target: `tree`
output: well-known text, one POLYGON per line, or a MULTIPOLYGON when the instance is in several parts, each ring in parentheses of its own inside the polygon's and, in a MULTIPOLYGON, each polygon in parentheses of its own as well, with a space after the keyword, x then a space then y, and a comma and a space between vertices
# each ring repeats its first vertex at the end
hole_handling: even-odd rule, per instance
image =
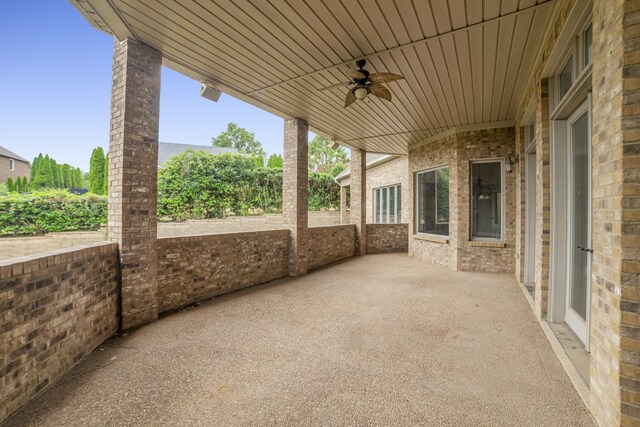
POLYGON ((222 132, 215 138, 211 140, 213 146, 227 148, 234 148, 243 153, 252 154, 262 156, 266 154, 260 142, 255 139, 255 134, 245 129, 240 127, 235 123, 229 123, 226 131, 222 132))
POLYGON ((278 154, 272 154, 268 159, 267 163, 267 167, 270 168, 280 169, 283 168, 283 160, 282 155, 278 154))
POLYGON ((8 177, 6 183, 6 188, 8 192, 14 192, 16 191, 16 187, 12 178, 10 177, 8 177))
POLYGON ((108 169, 109 157, 108 152, 105 158, 104 166, 103 191, 102 195, 108 195, 108 169))
POLYGON ((104 177, 105 155, 102 147, 98 147, 93 150, 90 161, 89 180, 89 191, 95 194, 99 195, 103 195, 104 183, 104 177))
POLYGON ((35 158, 34 159, 31 166, 30 177, 30 181, 33 181, 37 174, 39 166, 40 166, 43 160, 43 156, 42 153, 38 153, 40 154, 35 158))
POLYGON ((36 175, 31 183, 31 189, 54 188, 54 177, 52 168, 52 164, 49 157, 47 155, 38 162, 38 167, 36 175))
POLYGON ((332 143, 327 139, 318 135, 316 135, 309 145, 309 159, 308 164, 311 171, 318 173, 330 174, 336 165, 336 164, 340 163, 347 164, 348 159, 346 150, 342 147, 335 149, 332 148, 332 143))
POLYGON ((62 167, 62 172, 64 184, 65 189, 66 188, 73 188, 72 170, 71 166, 69 164, 65 163, 62 167))

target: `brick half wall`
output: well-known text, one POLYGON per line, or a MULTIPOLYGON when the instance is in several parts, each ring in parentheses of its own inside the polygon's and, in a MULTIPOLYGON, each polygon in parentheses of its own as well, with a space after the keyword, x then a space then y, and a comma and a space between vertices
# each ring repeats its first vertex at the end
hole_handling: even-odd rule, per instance
POLYGON ((119 324, 119 306, 118 249, 116 243, 99 243, 30 257, 16 258, 0 262, 0 422, 60 377, 118 330, 119 324))
POLYGON ((356 228, 354 224, 348 224, 346 225, 318 227, 309 228, 308 261, 308 265, 310 269, 320 267, 355 255, 356 232, 356 228))
POLYGON ((367 224, 367 253, 403 252, 408 252, 408 224, 367 224))
POLYGON ((268 231, 229 233, 206 235, 164 238, 158 239, 158 299, 159 313, 184 307, 190 304, 227 293, 280 278, 289 274, 289 230, 273 230, 268 231))

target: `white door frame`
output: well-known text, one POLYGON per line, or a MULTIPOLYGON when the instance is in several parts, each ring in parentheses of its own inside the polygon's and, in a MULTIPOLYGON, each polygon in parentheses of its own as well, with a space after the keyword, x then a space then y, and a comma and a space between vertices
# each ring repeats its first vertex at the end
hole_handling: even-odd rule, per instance
MULTIPOLYGON (((574 206, 568 197, 569 207, 569 212, 567 224, 568 241, 567 254, 566 283, 565 316, 565 321, 583 342, 587 350, 589 347, 589 335, 591 291, 590 274, 587 275, 588 282, 586 287, 587 291, 586 306, 586 315, 584 320, 570 308, 570 294, 572 281, 573 269, 571 264, 573 260, 572 254, 575 249, 575 238, 571 224, 574 217, 574 206)), ((573 175, 573 151, 571 137, 571 126, 581 117, 585 114, 587 115, 587 139, 591 142, 591 112, 590 108, 591 98, 590 95, 571 115, 567 121, 567 144, 570 174, 569 175, 568 187, 571 192, 574 188, 573 175)), ((589 240, 589 248, 592 248, 592 205, 591 196, 588 196, 588 210, 587 232, 589 240)), ((592 253, 587 251, 587 271, 591 273, 592 253)), ((591 144, 589 144, 588 157, 588 165, 591 165, 592 154, 591 151, 591 144)), ((587 191, 589 195, 592 195, 592 184, 590 179, 587 184, 587 191)))

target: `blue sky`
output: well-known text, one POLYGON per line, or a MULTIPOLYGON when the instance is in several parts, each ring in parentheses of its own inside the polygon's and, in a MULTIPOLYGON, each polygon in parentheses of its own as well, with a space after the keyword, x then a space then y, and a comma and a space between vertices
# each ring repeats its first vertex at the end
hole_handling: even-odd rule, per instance
MULTIPOLYGON (((0 55, 3 59, 0 69, 0 145, 30 160, 40 152, 49 154, 60 163, 68 163, 87 171, 91 152, 97 146, 108 149, 108 139, 113 37, 91 27, 68 1, 60 0, 21 0, 4 2, 0 22, 0 55)), ((210 144, 210 139, 226 129, 227 124, 232 121, 253 132, 269 154, 282 153, 283 139, 283 119, 224 94, 216 104, 199 96, 200 83, 164 67, 162 73, 160 130, 160 141, 206 145, 210 144)))

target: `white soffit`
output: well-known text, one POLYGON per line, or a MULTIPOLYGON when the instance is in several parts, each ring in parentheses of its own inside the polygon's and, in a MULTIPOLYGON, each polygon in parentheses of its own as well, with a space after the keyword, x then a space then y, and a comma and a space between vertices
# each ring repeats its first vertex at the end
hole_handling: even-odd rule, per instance
POLYGON ((347 145, 373 152, 406 154, 409 147, 452 127, 513 120, 531 67, 540 45, 554 0, 381 0, 375 1, 339 0, 70 0, 95 27, 112 33, 119 38, 132 37, 160 50, 167 66, 196 79, 216 82, 222 91, 284 117, 298 117, 307 121, 312 129, 347 145), (343 72, 358 58, 366 58, 370 72, 387 71, 404 75, 407 79, 386 84, 395 98, 391 103, 371 96, 343 109, 346 87, 324 91, 319 88, 349 80, 343 72))

